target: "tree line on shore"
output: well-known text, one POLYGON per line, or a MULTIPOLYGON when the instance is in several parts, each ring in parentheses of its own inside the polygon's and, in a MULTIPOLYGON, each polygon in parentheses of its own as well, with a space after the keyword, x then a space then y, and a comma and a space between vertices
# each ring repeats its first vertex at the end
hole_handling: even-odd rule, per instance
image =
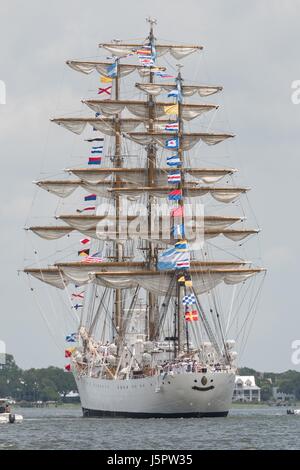
POLYGON ((12 355, 6 354, 5 364, 0 365, 0 397, 10 397, 17 401, 26 401, 30 402, 43 401, 64 401, 65 396, 72 391, 77 391, 76 384, 72 373, 69 373, 60 368, 51 366, 47 368, 42 368, 38 369, 32 368, 27 370, 23 370, 18 367, 12 355))
MULTIPOLYGON (((10 397, 17 401, 27 401, 31 402, 42 401, 63 401, 67 394, 73 391, 77 391, 76 383, 72 373, 65 372, 63 369, 51 366, 47 368, 21 370, 16 363, 12 355, 6 354, 5 364, 0 365, 0 397, 10 397)), ((300 373, 294 370, 290 370, 280 373, 266 372, 262 373, 250 368, 244 367, 239 369, 238 375, 255 375, 256 383, 261 389, 261 397, 263 401, 269 401, 272 397, 272 391, 273 387, 278 387, 278 391, 295 395, 296 399, 300 401, 300 373)))

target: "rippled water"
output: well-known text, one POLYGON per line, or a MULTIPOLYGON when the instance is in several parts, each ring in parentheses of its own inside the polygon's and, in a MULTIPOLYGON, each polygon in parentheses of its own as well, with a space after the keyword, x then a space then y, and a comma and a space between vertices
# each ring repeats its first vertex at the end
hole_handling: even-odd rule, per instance
POLYGON ((167 450, 186 449, 300 449, 300 416, 288 416, 284 408, 258 407, 234 408, 227 418, 175 419, 149 419, 145 420, 135 419, 108 418, 90 419, 82 418, 80 408, 20 409, 14 411, 24 416, 24 423, 17 425, 0 425, 0 449, 125 449, 149 449, 156 450, 163 449, 167 450))

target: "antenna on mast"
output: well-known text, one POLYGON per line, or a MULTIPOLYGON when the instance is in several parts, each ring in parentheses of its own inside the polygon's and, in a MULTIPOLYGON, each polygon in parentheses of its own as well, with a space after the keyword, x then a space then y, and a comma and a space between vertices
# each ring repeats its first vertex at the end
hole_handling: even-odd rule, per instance
POLYGON ((178 75, 177 74, 177 79, 181 80, 182 79, 181 74, 181 70, 183 67, 183 65, 181 64, 176 64, 178 75))
POLYGON ((157 23, 157 19, 155 18, 151 18, 150 16, 146 18, 146 21, 150 24, 150 28, 149 39, 151 42, 154 38, 155 39, 153 32, 153 25, 156 25, 157 23))

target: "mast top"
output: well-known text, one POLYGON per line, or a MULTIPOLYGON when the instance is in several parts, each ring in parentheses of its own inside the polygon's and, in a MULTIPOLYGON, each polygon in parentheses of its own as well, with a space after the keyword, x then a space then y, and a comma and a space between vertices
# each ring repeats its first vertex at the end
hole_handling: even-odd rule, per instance
POLYGON ((150 25, 150 30, 148 38, 149 38, 149 39, 151 43, 155 38, 153 32, 153 26, 157 24, 157 20, 155 18, 151 18, 150 16, 146 18, 146 20, 150 25))

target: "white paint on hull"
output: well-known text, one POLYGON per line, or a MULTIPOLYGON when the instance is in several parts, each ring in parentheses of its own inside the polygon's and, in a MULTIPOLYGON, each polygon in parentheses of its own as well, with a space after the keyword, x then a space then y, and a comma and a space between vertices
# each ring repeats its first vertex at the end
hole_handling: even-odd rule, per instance
POLYGON ((106 380, 84 376, 80 377, 75 376, 83 409, 119 413, 174 414, 207 413, 227 413, 230 407, 233 393, 235 374, 227 372, 213 372, 211 373, 189 373, 168 375, 163 379, 156 376, 139 379, 119 380, 106 380), (201 380, 204 375, 207 379, 207 385, 202 385, 201 380), (214 387, 208 390, 202 390, 192 389, 196 387, 203 388, 214 387))

